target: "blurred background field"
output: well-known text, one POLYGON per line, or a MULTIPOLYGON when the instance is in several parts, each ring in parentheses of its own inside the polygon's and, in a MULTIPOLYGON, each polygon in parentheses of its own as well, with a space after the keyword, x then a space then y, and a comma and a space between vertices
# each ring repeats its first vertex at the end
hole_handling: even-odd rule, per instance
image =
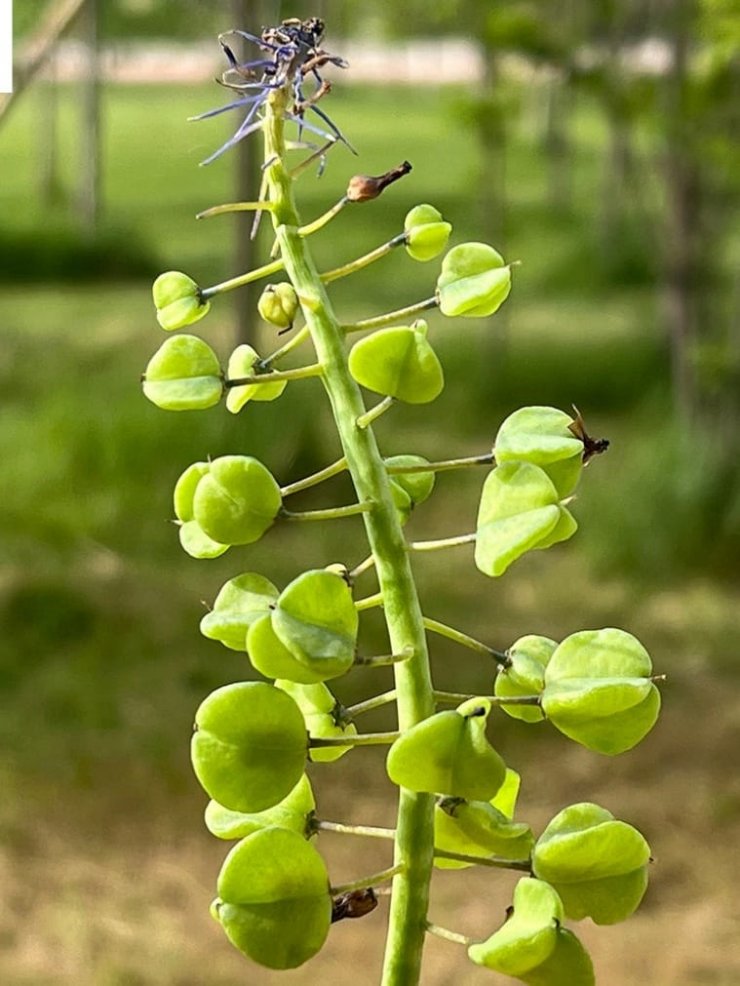
MULTIPOLYGON (((324 3, 330 50, 342 51, 331 17, 356 46, 368 38, 392 51, 400 35, 466 38, 475 45, 484 74, 475 85, 436 85, 431 63, 427 85, 352 84, 352 73, 336 74, 329 112, 360 152, 332 149, 323 178, 306 173, 299 187, 302 216, 312 218, 337 200, 354 172, 379 174, 407 157, 415 170, 377 202, 348 209, 314 241, 320 268, 347 261, 397 233, 410 206, 429 200, 454 224, 454 240, 491 239, 518 267, 511 297, 499 314, 480 325, 433 316, 430 333, 446 367, 446 391, 431 408, 397 408, 377 425, 384 451, 443 457, 487 451, 505 414, 526 402, 581 408, 591 433, 612 439, 610 452, 588 466, 575 507, 581 530, 570 543, 523 559, 499 582, 478 574, 468 548, 416 561, 425 610, 503 649, 528 631, 560 638, 580 628, 617 625, 636 633, 668 678, 660 724, 638 749, 614 761, 597 758, 544 727, 524 727, 498 716, 491 727, 508 762, 524 774, 521 815, 540 827, 567 802, 594 800, 642 828, 656 853, 649 893, 638 917, 614 929, 583 928, 602 985, 735 986, 740 980, 737 838, 740 834, 738 609, 740 474, 737 469, 740 347, 737 106, 739 25, 734 4, 688 3, 693 21, 677 24, 670 3, 563 3, 511 3, 498 17, 488 4, 410 5, 402 26, 391 4, 324 3), (657 72, 624 69, 628 53, 656 36, 674 57, 657 72), (692 40, 683 78, 676 74, 687 28, 692 40)), ((278 403, 250 406, 234 419, 221 408, 181 415, 157 411, 140 394, 139 375, 161 341, 148 286, 160 270, 181 267, 205 285, 235 274, 232 219, 194 220, 199 209, 234 198, 234 161, 196 167, 228 134, 232 119, 185 123, 224 98, 205 77, 199 84, 105 85, 102 96, 102 212, 95 233, 80 228, 73 203, 80 172, 80 83, 58 85, 56 189, 40 191, 51 83, 35 81, 0 128, 0 394, 0 624, 0 742, 5 753, 0 766, 0 981, 11 986, 221 986, 331 981, 351 975, 358 986, 376 982, 382 951, 382 913, 336 927, 323 953, 309 966, 281 978, 243 964, 207 915, 215 874, 225 850, 202 827, 203 795, 190 773, 187 744, 195 707, 210 689, 250 675, 247 659, 199 636, 196 623, 224 580, 243 570, 257 570, 282 585, 303 568, 364 557, 359 522, 273 531, 262 543, 206 563, 182 554, 171 521, 171 485, 191 461, 236 451, 255 454, 286 484, 333 460, 338 447, 318 383, 292 384, 278 403)), ((375 751, 360 751, 314 774, 322 817, 392 824, 394 796, 375 751)), ((121 3, 105 5, 104 42, 133 45, 142 34, 199 41, 231 24, 222 4, 121 3)), ((438 268, 394 255, 331 292, 344 321, 388 310, 430 295, 438 268)), ((508 904, 509 878, 442 874, 435 883, 433 920, 472 934, 490 932, 508 904)), ((473 528, 482 473, 446 474, 407 528, 414 539, 461 533, 473 528)), ((490 691, 493 669, 439 639, 432 641, 436 680, 443 689, 490 691)), ((431 942, 425 969, 429 986, 493 982, 454 947, 431 942)), ((335 883, 386 864, 382 848, 322 835, 335 883)), ((226 358, 237 334, 232 303, 224 298, 197 330, 226 358)), ((388 687, 388 674, 376 670, 337 684, 346 703, 388 687)), ((307 507, 348 501, 352 492, 341 478, 300 500, 307 507)), ((32 32, 45 4, 27 2, 16 14, 19 41, 32 32)), ((362 649, 385 652, 382 623, 367 616, 362 649)), ((256 319, 251 328, 265 353, 279 343, 256 319)), ((315 9, 283 4, 282 16, 315 9)), ((367 725, 392 725, 380 713, 367 725)))

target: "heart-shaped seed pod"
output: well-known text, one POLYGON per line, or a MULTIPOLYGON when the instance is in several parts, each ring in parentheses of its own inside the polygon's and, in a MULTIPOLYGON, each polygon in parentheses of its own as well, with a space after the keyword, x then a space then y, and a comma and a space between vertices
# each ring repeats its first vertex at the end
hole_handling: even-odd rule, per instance
POLYGON ((646 650, 632 635, 616 628, 580 631, 566 638, 557 648, 545 670, 545 687, 542 697, 542 710, 556 728, 572 739, 594 751, 609 755, 616 755, 632 748, 647 734, 656 722, 660 708, 660 694, 651 679, 652 663, 646 650))
POLYGON ((511 271, 497 251, 487 244, 472 242, 453 247, 445 256, 437 283, 437 296, 441 312, 448 316, 485 317, 494 313, 507 298, 511 288, 511 271))
POLYGON ((283 330, 291 328, 299 309, 299 302, 297 294, 291 282, 282 282, 277 284, 268 284, 264 289, 258 301, 258 310, 262 318, 267 322, 283 330))
POLYGON ((451 224, 443 220, 442 215, 432 205, 422 204, 411 209, 405 218, 404 227, 406 234, 406 249, 409 256, 418 261, 425 262, 435 258, 446 248, 452 228, 451 224))
MULTIPOLYGON (((390 477, 390 483, 396 505, 404 521, 407 519, 414 507, 428 499, 433 491, 436 477, 433 470, 409 473, 393 473, 390 477)), ((385 466, 403 467, 428 465, 428 460, 421 456, 410 454, 401 454, 385 459, 385 466)))
POLYGON ((355 343, 349 355, 349 370, 355 381, 370 390, 412 404, 430 403, 440 394, 444 386, 443 371, 436 354, 427 340, 427 325, 422 319, 411 326, 394 327, 378 330, 355 343))
POLYGON ((584 443, 569 430, 574 421, 571 415, 551 407, 532 406, 519 409, 504 420, 497 434, 494 447, 494 454, 498 464, 514 461, 529 462, 542 468, 551 480, 562 499, 573 492, 581 475, 583 464, 584 443))
POLYGON ((196 521, 192 520, 182 524, 179 528, 179 537, 181 545, 186 552, 192 557, 200 560, 217 558, 224 554, 230 546, 216 541, 205 534, 196 521))
POLYGON ((650 847, 639 831, 627 823, 616 820, 611 813, 595 804, 584 803, 569 806, 553 818, 537 841, 533 856, 534 875, 552 884, 561 898, 567 916, 577 920, 588 917, 598 924, 612 924, 626 919, 637 909, 647 887, 650 847))
POLYGON ((595 978, 592 960, 577 937, 566 928, 558 928, 555 947, 549 957, 541 965, 520 977, 527 986, 595 986, 595 978))
POLYGON ((229 840, 241 839, 264 828, 275 827, 289 829, 303 836, 308 835, 310 818, 315 808, 315 801, 308 777, 304 774, 290 793, 275 806, 256 813, 237 812, 226 808, 214 800, 210 800, 205 810, 205 823, 210 833, 220 839, 229 840))
POLYGON ((260 617, 268 613, 279 596, 279 591, 268 579, 256 573, 245 573, 226 582, 216 597, 213 608, 200 622, 200 632, 210 639, 217 640, 232 650, 247 651, 247 633, 251 624, 260 617))
MULTIPOLYGON (((452 798, 440 800, 435 807, 434 828, 435 849, 483 857, 495 857, 513 860, 525 860, 529 858, 534 841, 530 826, 524 823, 515 823, 489 802, 463 800, 452 798)), ((435 858, 435 867, 443 869, 463 868, 474 864, 440 858, 435 858)))
MULTIPOLYGON (((354 723, 342 721, 341 708, 329 689, 322 683, 308 685, 286 680, 276 680, 275 685, 293 698, 303 714, 307 730, 311 738, 337 738, 357 735, 357 729, 354 723)), ((352 749, 351 745, 339 747, 309 748, 309 759, 314 762, 334 762, 352 749)))
MULTIPOLYGON (((494 692, 498 698, 540 695, 544 688, 544 670, 558 645, 554 640, 538 635, 525 635, 517 640, 508 650, 509 664, 504 667, 500 667, 495 681, 494 692)), ((545 719, 542 710, 536 706, 512 705, 501 705, 502 709, 510 716, 526 722, 537 722, 545 719)))
POLYGON ((232 455, 218 458, 210 463, 208 471, 197 484, 193 498, 193 517, 205 533, 215 541, 229 545, 248 544, 257 541, 272 526, 283 504, 279 487, 269 470, 253 457, 232 455))
POLYGON ((308 748, 308 740, 302 714, 294 701, 279 689, 263 682, 241 682, 221 687, 206 698, 196 713, 196 727, 191 746, 191 758, 197 778, 209 796, 228 809, 249 813, 258 812, 276 805, 295 787, 304 771, 308 748))
POLYGON ((169 331, 183 328, 197 321, 206 315, 210 308, 210 302, 202 298, 201 290, 194 280, 182 272, 170 271, 158 276, 154 282, 152 291, 154 304, 157 311, 157 320, 162 328, 169 331))
MULTIPOLYGON (((265 382, 229 387, 226 399, 227 409, 233 413, 238 413, 249 400, 260 401, 273 401, 281 396, 287 385, 287 381, 269 382, 270 374, 266 372, 263 376, 265 382)), ((259 354, 249 345, 244 344, 237 347, 230 356, 227 368, 227 379, 235 380, 255 374, 255 366, 260 360, 259 354)))
POLYGON ((176 411, 205 409, 219 403, 223 392, 223 383, 220 364, 215 353, 204 341, 195 336, 183 334, 166 340, 148 363, 143 378, 143 392, 150 401, 162 409, 176 411))
POLYGON ((271 612, 258 617, 250 626, 247 635, 247 649, 250 660, 254 668, 266 677, 274 679, 283 679, 305 684, 312 684, 323 680, 321 673, 298 660, 284 645, 274 632, 271 612))
POLYGON ((485 734, 486 722, 491 706, 486 698, 475 698, 465 702, 456 709, 440 712, 420 722, 401 735, 390 748, 386 763, 387 774, 395 784, 414 791, 433 793, 472 800, 488 801, 493 798, 504 782, 507 768, 500 756, 489 743, 485 734))

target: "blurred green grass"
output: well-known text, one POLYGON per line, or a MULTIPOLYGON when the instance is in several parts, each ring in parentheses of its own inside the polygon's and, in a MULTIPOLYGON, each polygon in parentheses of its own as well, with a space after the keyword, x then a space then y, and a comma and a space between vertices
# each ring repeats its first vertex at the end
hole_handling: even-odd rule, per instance
MULTIPOLYGON (((0 570, 0 680, 11 698, 0 714, 0 736, 16 769, 83 785, 112 765, 150 764, 176 788, 188 783, 183 743, 196 703, 211 687, 249 672, 244 659, 198 637, 199 601, 212 599, 223 580, 248 567, 285 582, 301 567, 362 557, 358 523, 348 521, 316 530, 276 531, 258 546, 211 563, 195 563, 180 552, 170 517, 171 486, 184 467, 196 459, 240 450, 257 455, 286 483, 326 463, 338 453, 332 425, 317 384, 293 385, 276 404, 251 406, 236 419, 220 408, 196 415, 160 413, 140 396, 139 374, 163 337, 153 318, 147 280, 113 281, 100 277, 85 285, 59 281, 1 287, 4 343, 0 360, 3 413, 0 419, 0 533, 4 547, 0 570), (29 734, 21 727, 31 719, 39 725, 29 734)), ((594 433, 614 438, 612 452, 589 468, 576 508, 583 530, 572 544, 524 561, 500 585, 477 575, 467 554, 419 563, 423 592, 432 610, 504 647, 523 632, 561 633, 608 621, 644 630, 657 656, 678 650, 702 666, 733 667, 726 640, 738 621, 710 577, 731 567, 740 528, 738 484, 727 493, 725 464, 704 444, 678 437, 666 400, 666 352, 657 330, 653 294, 643 279, 611 282, 601 260, 594 221, 604 136, 594 107, 583 101, 574 120, 573 210, 554 216, 546 204, 546 177, 535 131, 523 122, 510 142, 507 257, 522 259, 511 298, 499 317, 483 325, 434 319, 432 332, 446 368, 448 388, 432 409, 397 408, 378 428, 388 453, 414 451, 437 457, 487 449, 503 416, 523 403, 578 404, 594 433)), ((215 87, 110 88, 105 95, 106 235, 137 239, 150 278, 166 267, 184 268, 204 284, 231 275, 231 220, 194 221, 196 211, 229 198, 234 164, 228 157, 205 169, 196 167, 227 131, 223 119, 194 125, 185 119, 219 102, 215 87)), ((299 184, 303 215, 311 218, 336 201, 354 172, 381 173, 408 156, 414 172, 375 204, 351 207, 315 239, 319 266, 334 266, 397 233, 409 206, 431 200, 454 222, 456 241, 486 236, 476 191, 480 151, 459 106, 460 91, 335 88, 333 114, 361 151, 357 161, 342 146, 333 150, 322 180, 306 175, 299 184)), ((28 177, 37 171, 40 90, 20 107, 0 136, 4 232, 0 250, 16 236, 48 246, 69 223, 64 205, 44 211, 28 177)), ((410 303, 431 293, 437 268, 399 256, 336 286, 332 296, 346 320, 410 303)), ((412 520, 419 537, 458 533, 473 527, 482 475, 440 479, 438 496, 412 520)), ((77 168, 78 99, 72 89, 62 90, 60 155, 65 186, 72 189, 77 168)), ((226 358, 233 334, 231 309, 221 302, 198 329, 226 358)), ((346 501, 352 493, 342 480, 304 499, 306 506, 346 501)), ((470 688, 490 687, 490 671, 469 664, 470 688)), ((382 629, 370 619, 366 647, 383 652, 382 629)), ((365 674, 350 682, 351 695, 376 686, 365 674)), ((276 343, 261 327, 263 350, 276 343)))

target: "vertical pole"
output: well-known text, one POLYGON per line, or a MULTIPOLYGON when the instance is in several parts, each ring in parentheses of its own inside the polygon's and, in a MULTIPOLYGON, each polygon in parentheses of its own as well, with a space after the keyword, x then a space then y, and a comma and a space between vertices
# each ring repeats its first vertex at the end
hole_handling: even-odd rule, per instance
POLYGON ((100 98, 101 94, 100 71, 100 47, 99 0, 87 0, 81 15, 81 27, 86 49, 86 69, 83 84, 83 92, 79 203, 79 214, 81 222, 88 233, 94 234, 98 225, 100 209, 100 98))

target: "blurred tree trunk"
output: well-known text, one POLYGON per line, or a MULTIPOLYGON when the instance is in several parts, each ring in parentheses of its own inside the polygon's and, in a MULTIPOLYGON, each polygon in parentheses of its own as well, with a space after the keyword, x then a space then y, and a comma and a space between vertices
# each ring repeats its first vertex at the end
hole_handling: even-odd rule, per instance
POLYGON ((82 129, 80 145, 80 165, 79 214, 82 225, 91 235, 96 232, 100 218, 101 154, 101 87, 100 64, 100 17, 99 0, 88 0, 82 11, 80 23, 85 47, 86 68, 83 81, 82 106, 82 129))
POLYGON ((499 76, 496 52, 492 45, 486 44, 484 48, 484 69, 482 106, 479 112, 479 128, 482 158, 479 193, 479 204, 482 225, 499 250, 504 247, 505 231, 505 184, 506 178, 505 155, 506 147, 505 114, 499 76))
POLYGON ((571 99, 568 82, 565 73, 559 69, 555 69, 548 83, 546 111, 546 123, 544 147, 548 165, 548 198, 550 207, 556 212, 563 213, 569 209, 571 198, 571 162, 570 145, 567 126, 571 99))
POLYGON ((702 182, 698 163, 695 158, 694 137, 688 110, 689 67, 688 62, 693 0, 672 0, 669 22, 672 62, 666 84, 666 123, 665 175, 667 215, 665 242, 663 295, 666 326, 670 346, 672 387, 675 409, 683 419, 687 420, 695 416, 697 399, 693 355, 697 332, 696 309, 701 228, 702 182))
POLYGON ((58 135, 59 94, 55 61, 52 53, 47 64, 47 77, 39 88, 39 194, 43 209, 51 208, 63 200, 62 184, 59 172, 58 135))

